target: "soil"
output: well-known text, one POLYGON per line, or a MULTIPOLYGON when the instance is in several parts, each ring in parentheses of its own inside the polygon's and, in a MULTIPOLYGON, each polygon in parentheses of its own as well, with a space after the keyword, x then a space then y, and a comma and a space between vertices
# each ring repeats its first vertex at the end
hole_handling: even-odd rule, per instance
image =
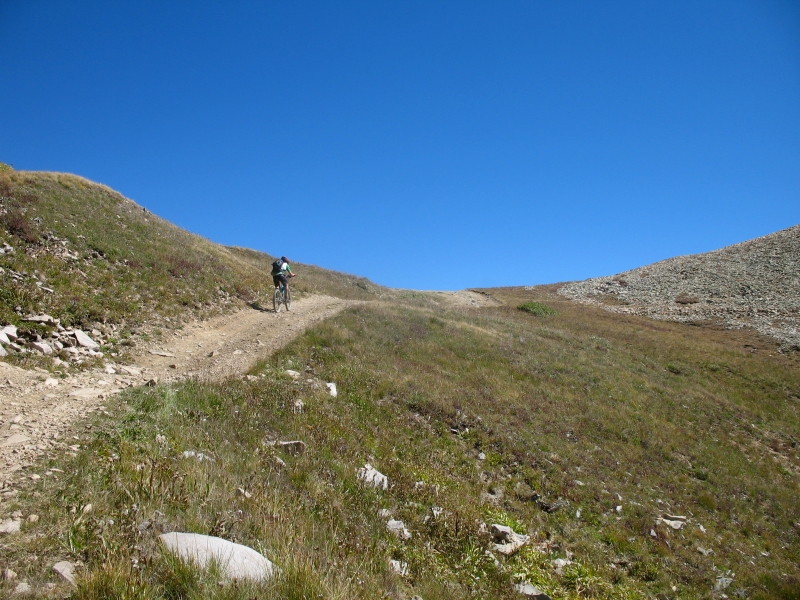
POLYGON ((78 450, 78 437, 72 435, 74 424, 96 411, 106 411, 106 399, 127 387, 141 385, 153 381, 176 381, 191 377, 203 380, 219 380, 241 373, 286 344, 316 323, 334 315, 355 302, 321 295, 311 295, 295 302, 290 312, 277 313, 247 306, 233 313, 164 333, 161 338, 134 349, 128 356, 133 361, 125 366, 106 359, 104 368, 64 374, 60 377, 43 369, 28 371, 0 361, 0 483, 3 499, 15 495, 14 480, 27 475, 24 469, 38 459, 58 452, 78 450))

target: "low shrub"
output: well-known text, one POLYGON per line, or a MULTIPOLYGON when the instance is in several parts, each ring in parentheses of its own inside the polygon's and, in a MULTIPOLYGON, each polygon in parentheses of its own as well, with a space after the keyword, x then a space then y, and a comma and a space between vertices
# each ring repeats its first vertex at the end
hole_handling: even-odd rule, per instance
POLYGON ((557 314, 557 311, 551 307, 541 302, 528 302, 517 305, 517 308, 522 311, 530 313, 536 316, 548 316, 557 314))

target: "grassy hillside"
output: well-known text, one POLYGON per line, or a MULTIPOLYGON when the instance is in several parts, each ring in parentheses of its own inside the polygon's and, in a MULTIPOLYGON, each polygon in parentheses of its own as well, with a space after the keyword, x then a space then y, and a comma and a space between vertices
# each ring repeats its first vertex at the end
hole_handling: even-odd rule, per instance
POLYGON ((9 505, 40 516, 13 545, 5 544, 6 565, 38 585, 57 580, 47 566, 64 557, 86 565, 77 592, 58 584, 54 591, 78 598, 401 598, 517 598, 513 584, 528 580, 555 598, 794 598, 800 597, 800 455, 800 369, 796 355, 783 356, 753 335, 614 314, 562 300, 547 288, 490 290, 505 306, 483 310, 433 308, 430 302, 374 302, 354 308, 310 331, 246 377, 216 385, 189 383, 128 391, 119 400, 114 416, 79 434, 82 449, 9 505), (174 562, 159 552, 155 533, 182 529, 222 536, 260 549, 283 570, 280 577, 263 586, 219 585, 216 577, 174 562), (509 558, 498 554, 482 524, 502 523, 531 536, 531 543, 509 558), (376 491, 359 484, 355 472, 368 461, 389 477, 389 490, 376 491), (388 532, 380 508, 404 522, 412 537, 403 541, 388 532), (273 441, 304 440, 308 450, 299 456, 282 453, 273 441), (686 516, 686 525, 678 531, 656 519, 670 515, 686 516), (181 458, 185 450, 203 451, 214 463, 181 458), (329 397, 321 383, 337 382, 339 397, 329 397), (405 576, 393 572, 389 560, 408 564, 405 576), (305 372, 299 383, 284 374, 287 368, 305 372))
MULTIPOLYGON (((220 246, 168 223, 109 188, 73 175, 55 173, 17 172, 0 163, 0 325, 13 324, 29 330, 21 317, 44 312, 60 319, 63 325, 91 329, 114 323, 116 338, 121 338, 132 325, 159 320, 167 324, 189 317, 205 317, 260 298, 265 300, 271 292, 270 264, 273 257, 255 251, 220 246)), ((313 291, 349 298, 373 298, 381 289, 367 280, 304 265, 296 265, 295 289, 300 293, 313 291)))

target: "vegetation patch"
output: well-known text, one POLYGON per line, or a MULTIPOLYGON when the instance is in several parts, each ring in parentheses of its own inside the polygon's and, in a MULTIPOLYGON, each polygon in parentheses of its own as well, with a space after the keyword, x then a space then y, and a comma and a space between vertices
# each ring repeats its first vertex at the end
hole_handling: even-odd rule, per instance
POLYGON ((81 452, 59 464, 64 473, 45 474, 54 463, 30 467, 43 477, 4 508, 40 514, 40 521, 25 525, 7 566, 38 585, 56 581, 47 566, 62 558, 83 563, 76 598, 118 597, 145 598, 376 598, 513 598, 515 584, 526 581, 559 598, 714 597, 718 577, 735 572, 730 589, 753 598, 791 598, 800 560, 797 451, 798 418, 786 390, 800 390, 800 375, 793 364, 753 355, 714 336, 697 337, 695 328, 628 318, 562 303, 546 328, 513 308, 522 301, 553 302, 552 298, 508 292, 505 307, 475 311, 434 309, 427 305, 376 303, 356 307, 314 328, 246 377, 217 384, 187 383, 131 390, 121 398, 117 418, 102 418, 80 436, 81 452), (257 548, 282 569, 280 577, 259 586, 219 584, 218 576, 177 563, 158 549, 157 534, 171 529, 215 535, 257 548), (494 522, 531 538, 511 557, 499 554, 488 530, 494 522), (388 490, 376 490, 359 483, 356 471, 368 461, 389 478, 388 490), (412 536, 404 540, 387 531, 387 518, 401 520, 412 536), (303 440, 306 452, 295 455, 280 449, 283 440, 303 440), (662 366, 679 360, 686 370, 677 378, 662 366), (338 397, 330 397, 324 382, 337 382, 338 397), (298 381, 286 375, 286 369, 305 373, 298 381), (710 363, 728 366, 715 372, 703 367, 710 363), (185 458, 189 450, 213 459, 185 458), (675 514, 684 524, 666 524, 675 514))
POLYGON ((541 302, 532 301, 519 304, 517 308, 522 311, 538 316, 548 316, 557 314, 557 311, 551 307, 541 302))

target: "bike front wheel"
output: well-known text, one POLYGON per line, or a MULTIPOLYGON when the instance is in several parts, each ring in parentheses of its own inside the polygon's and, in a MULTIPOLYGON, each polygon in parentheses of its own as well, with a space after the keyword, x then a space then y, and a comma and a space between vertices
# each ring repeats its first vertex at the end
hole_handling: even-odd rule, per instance
POLYGON ((292 299, 290 290, 287 286, 286 290, 285 288, 284 301, 287 311, 291 310, 292 303, 292 299))
POLYGON ((273 306, 276 313, 280 312, 283 301, 284 300, 280 288, 275 288, 273 299, 273 306))

